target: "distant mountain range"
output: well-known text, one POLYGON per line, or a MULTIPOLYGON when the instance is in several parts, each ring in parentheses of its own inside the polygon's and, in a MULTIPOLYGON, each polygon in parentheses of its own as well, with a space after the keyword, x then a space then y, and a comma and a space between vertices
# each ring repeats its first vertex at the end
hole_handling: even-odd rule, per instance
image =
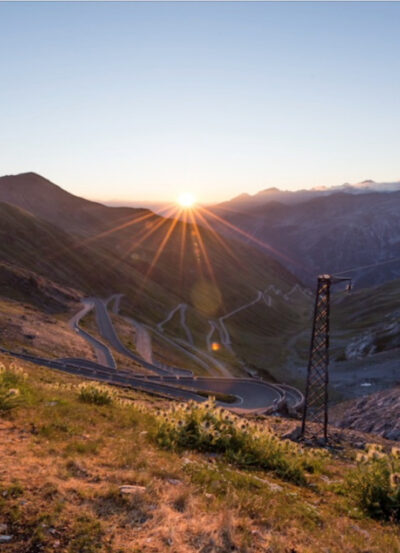
POLYGON ((366 180, 356 184, 345 183, 341 185, 329 187, 319 187, 292 191, 288 190, 283 190, 273 187, 260 191, 253 195, 245 193, 241 194, 226 202, 220 203, 218 207, 223 207, 239 209, 245 209, 259 205, 264 205, 273 202, 283 203, 287 205, 301 203, 318 197, 329 196, 339 193, 343 193, 356 195, 374 192, 389 192, 400 191, 400 181, 378 183, 372 180, 366 180))
POLYGON ((242 195, 230 201, 213 206, 208 220, 225 236, 239 236, 248 243, 266 244, 265 251, 269 251, 303 281, 312 284, 318 273, 335 273, 358 267, 371 266, 348 273, 358 285, 365 286, 378 284, 400 277, 400 182, 376 184, 371 180, 358 184, 320 190, 307 190, 292 192, 269 189, 252 196, 242 195), (385 263, 398 258, 397 262, 385 263), (221 219, 225 220, 229 225, 224 224, 221 219), (239 232, 233 231, 236 226, 239 232), (219 222, 214 215, 220 217, 219 222))

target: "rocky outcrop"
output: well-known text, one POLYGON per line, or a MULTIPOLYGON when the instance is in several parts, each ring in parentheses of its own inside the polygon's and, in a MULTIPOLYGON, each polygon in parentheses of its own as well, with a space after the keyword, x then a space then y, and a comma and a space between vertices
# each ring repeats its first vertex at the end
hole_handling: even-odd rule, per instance
MULTIPOLYGON (((400 441, 400 385, 392 389, 380 392, 338 405, 332 409, 330 419, 331 424, 343 428, 348 428, 368 433, 376 434, 388 439, 400 441)), ((400 369, 399 371, 399 380, 400 378, 400 369)))

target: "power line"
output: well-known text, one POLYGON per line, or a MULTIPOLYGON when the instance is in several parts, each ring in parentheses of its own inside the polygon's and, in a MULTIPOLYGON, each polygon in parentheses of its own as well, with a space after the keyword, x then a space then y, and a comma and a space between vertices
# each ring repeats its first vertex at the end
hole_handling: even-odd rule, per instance
POLYGON ((364 269, 371 268, 387 264, 396 262, 400 262, 400 257, 398 258, 389 260, 376 263, 362 266, 360 266, 348 269, 342 271, 334 274, 334 276, 338 276, 346 273, 364 269))

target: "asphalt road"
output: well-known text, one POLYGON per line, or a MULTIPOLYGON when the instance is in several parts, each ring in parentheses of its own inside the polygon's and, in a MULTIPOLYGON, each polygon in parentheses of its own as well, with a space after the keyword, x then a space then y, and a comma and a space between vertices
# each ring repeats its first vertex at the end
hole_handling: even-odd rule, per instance
MULTIPOLYGON (((302 401, 302 394, 292 387, 279 387, 279 385, 271 384, 258 379, 245 378, 195 377, 191 372, 180 369, 163 369, 145 361, 139 356, 133 353, 122 344, 115 330, 108 312, 107 304, 117 296, 113 296, 106 301, 96 298, 90 298, 90 302, 94 305, 96 312, 96 319, 101 336, 111 344, 120 353, 131 358, 159 376, 147 377, 136 376, 136 384, 139 377, 141 385, 145 385, 147 389, 165 390, 167 383, 169 388, 173 386, 194 390, 223 393, 235 396, 237 400, 235 404, 229 404, 229 408, 237 410, 257 411, 273 410, 286 399, 292 407, 302 401)), ((190 393, 191 398, 193 393, 182 389, 179 394, 190 393)), ((124 378, 132 378, 125 373, 124 378)))
POLYGON ((95 305, 94 302, 89 299, 85 299, 82 303, 84 304, 82 309, 71 318, 69 325, 74 331, 91 344, 96 353, 99 364, 107 366, 116 369, 116 364, 112 353, 108 347, 87 332, 82 329, 79 325, 80 320, 89 312, 93 309, 95 305))
POLYGON ((198 391, 229 394, 236 397, 236 402, 228 404, 219 403, 229 409, 240 413, 247 412, 266 413, 275 411, 286 402, 293 408, 301 405, 302 394, 294 388, 268 383, 259 379, 214 377, 196 377, 189 371, 170 368, 162 369, 153 364, 147 362, 124 346, 119 339, 108 313, 107 306, 111 298, 107 302, 97 298, 88 298, 83 300, 84 306, 70 321, 70 326, 96 349, 98 363, 85 359, 67 359, 53 360, 9 351, 0 347, 0 351, 37 364, 87 378, 116 385, 125 386, 181 400, 193 400, 201 402, 206 399, 195 392, 198 391), (154 376, 138 375, 129 370, 117 369, 112 353, 107 346, 79 327, 79 320, 94 307, 96 314, 96 319, 101 336, 111 344, 115 350, 132 359, 153 372, 154 376))
MULTIPOLYGON (((152 364, 147 362, 142 358, 134 353, 123 345, 119 339, 110 318, 106 305, 111 298, 106 302, 98 298, 88 298, 83 301, 88 305, 95 309, 96 321, 100 335, 106 340, 107 340, 114 349, 123 355, 132 359, 144 367, 159 375, 169 375, 172 373, 167 370, 159 368, 152 364)), ((97 350, 99 343, 108 350, 110 355, 112 355, 108 347, 103 344, 87 333, 85 332, 84 338, 90 337, 89 341, 97 350)), ((80 314, 78 321, 87 313, 82 310, 75 316, 75 318, 80 314)))

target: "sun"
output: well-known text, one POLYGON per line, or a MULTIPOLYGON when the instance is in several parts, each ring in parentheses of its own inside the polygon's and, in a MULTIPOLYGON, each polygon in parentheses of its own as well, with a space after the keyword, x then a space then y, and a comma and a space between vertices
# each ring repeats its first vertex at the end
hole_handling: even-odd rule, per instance
POLYGON ((195 197, 190 193, 184 193, 179 196, 178 200, 178 204, 183 208, 189 208, 193 207, 196 201, 195 197))

